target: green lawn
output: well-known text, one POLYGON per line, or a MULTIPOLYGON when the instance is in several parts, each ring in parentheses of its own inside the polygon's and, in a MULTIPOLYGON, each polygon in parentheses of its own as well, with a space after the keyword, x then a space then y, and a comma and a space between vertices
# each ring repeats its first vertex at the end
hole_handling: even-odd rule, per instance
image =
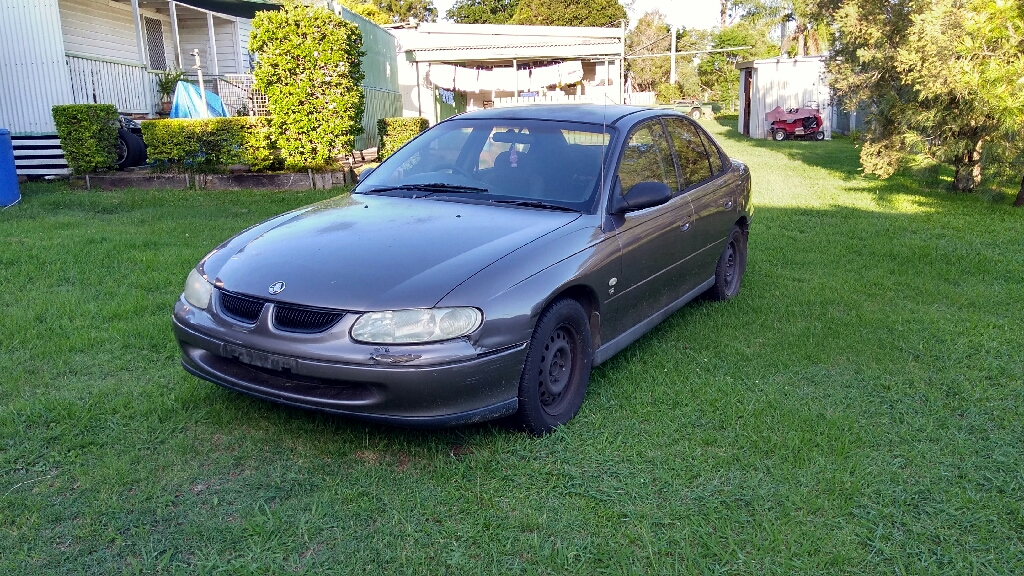
POLYGON ((950 194, 935 170, 879 182, 858 176, 856 151, 849 142, 750 142, 718 123, 707 122, 732 155, 750 164, 757 208, 751 232, 749 265, 740 296, 730 303, 690 305, 593 373, 590 392, 577 419, 542 440, 491 425, 435 431, 412 431, 355 423, 253 400, 184 374, 170 330, 170 311, 190 267, 217 243, 254 222, 325 197, 325 193, 80 192, 53 185, 26 186, 23 204, 0 213, 0 574, 223 573, 471 573, 1024 574, 1024 361, 1022 357, 1024 212, 977 197, 950 194))

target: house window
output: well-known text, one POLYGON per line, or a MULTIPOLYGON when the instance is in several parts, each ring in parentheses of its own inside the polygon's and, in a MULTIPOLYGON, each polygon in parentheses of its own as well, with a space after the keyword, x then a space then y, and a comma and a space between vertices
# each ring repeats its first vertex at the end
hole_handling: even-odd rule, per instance
POLYGON ((166 70, 167 66, 165 52, 164 39, 161 21, 157 19, 148 17, 144 17, 148 54, 149 68, 155 70, 166 70))

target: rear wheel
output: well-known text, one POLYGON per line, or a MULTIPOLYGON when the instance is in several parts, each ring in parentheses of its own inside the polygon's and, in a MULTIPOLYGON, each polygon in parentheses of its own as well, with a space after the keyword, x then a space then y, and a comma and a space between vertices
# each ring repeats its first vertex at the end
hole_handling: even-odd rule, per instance
POLYGON ((785 130, 779 129, 772 132, 772 136, 775 141, 782 141, 786 139, 786 134, 785 130))
POLYGON ((519 387, 519 410, 515 417, 520 425, 534 435, 544 435, 572 419, 580 409, 587 388, 593 355, 588 317, 582 306, 573 299, 561 299, 548 306, 538 320, 532 337, 519 387))
POLYGON ((140 165, 144 163, 146 158, 146 150, 142 139, 123 128, 118 128, 117 154, 116 163, 119 169, 123 169, 140 165))
POLYGON ((709 289, 707 294, 710 299, 718 301, 730 300, 738 294, 747 259, 747 235, 739 226, 734 226, 725 248, 718 261, 715 273, 713 286, 709 289))

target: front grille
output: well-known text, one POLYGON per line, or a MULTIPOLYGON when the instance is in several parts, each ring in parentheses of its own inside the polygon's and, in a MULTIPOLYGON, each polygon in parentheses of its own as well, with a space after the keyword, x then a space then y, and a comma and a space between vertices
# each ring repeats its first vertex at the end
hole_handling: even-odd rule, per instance
POLYGON ((317 333, 325 331, 333 326, 344 316, 344 312, 328 311, 290 306, 278 304, 274 307, 273 321, 276 328, 283 331, 302 333, 317 333))
POLYGON ((254 324, 259 318, 265 304, 262 300, 221 291, 220 294, 220 307, 225 315, 240 322, 250 324, 254 324))

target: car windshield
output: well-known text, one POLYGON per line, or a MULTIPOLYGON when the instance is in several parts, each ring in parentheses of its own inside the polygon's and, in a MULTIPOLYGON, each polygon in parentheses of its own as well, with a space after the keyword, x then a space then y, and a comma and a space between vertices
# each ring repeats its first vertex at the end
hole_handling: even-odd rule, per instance
POLYGON ((441 123, 420 136, 388 158, 356 188, 355 193, 395 193, 444 198, 458 197, 482 201, 523 200, 528 202, 503 202, 507 205, 562 208, 590 212, 595 202, 609 141, 608 129, 597 125, 556 121, 493 119, 458 119, 441 123))

